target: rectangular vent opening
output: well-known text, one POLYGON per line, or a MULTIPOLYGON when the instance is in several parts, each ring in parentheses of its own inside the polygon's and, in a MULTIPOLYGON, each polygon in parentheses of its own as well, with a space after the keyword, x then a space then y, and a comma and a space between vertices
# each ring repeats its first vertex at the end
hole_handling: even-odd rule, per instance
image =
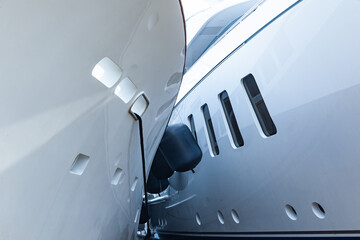
POLYGON ((74 161, 70 170, 70 173, 77 175, 82 175, 84 172, 88 164, 90 157, 83 154, 78 154, 74 161))
POLYGON ((122 179, 123 173, 123 172, 121 168, 117 168, 113 176, 111 183, 113 185, 118 185, 122 179))
POLYGON ((197 141, 195 142, 198 142, 197 137, 195 125, 193 116, 191 113, 188 117, 189 125, 190 123, 190 128, 195 140, 197 141))
POLYGON ((252 74, 248 75, 242 79, 242 82, 249 98, 260 125, 264 133, 267 137, 271 136, 277 133, 277 130, 275 125, 267 108, 254 77, 252 74))
POLYGON ((135 191, 136 186, 138 181, 138 177, 135 177, 134 181, 131 187, 131 191, 135 191))
POLYGON ((219 154, 219 149, 216 138, 212 122, 208 106, 207 104, 204 104, 201 108, 203 112, 205 123, 211 147, 211 154, 214 156, 219 154))
POLYGON ((231 104, 230 99, 226 91, 224 91, 219 94, 219 96, 224 113, 230 132, 234 144, 237 148, 244 145, 244 142, 240 131, 237 123, 233 109, 231 104))

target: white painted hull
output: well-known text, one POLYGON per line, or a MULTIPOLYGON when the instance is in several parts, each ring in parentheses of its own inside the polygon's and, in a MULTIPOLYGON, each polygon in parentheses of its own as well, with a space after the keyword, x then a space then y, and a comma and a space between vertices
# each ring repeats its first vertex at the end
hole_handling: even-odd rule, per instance
POLYGON ((46 1, 6 0, 0 2, 0 74, 1 78, 0 97, 0 150, 1 154, 0 169, 0 240, 42 239, 135 239, 138 220, 138 211, 141 206, 143 189, 138 124, 128 112, 136 96, 144 92, 151 103, 143 116, 145 145, 148 169, 169 117, 179 87, 184 63, 185 39, 183 19, 180 3, 176 1, 153 0, 149 1, 126 0, 112 1, 89 0, 85 1, 46 1), (108 88, 91 75, 94 66, 104 57, 108 57, 124 71, 120 79, 127 77, 136 85, 136 92, 127 104, 113 93, 118 84, 108 88), (78 153, 87 156, 85 167, 79 171, 70 171, 78 153))
MULTIPOLYGON (((188 116, 193 113, 199 144, 203 152, 203 159, 195 170, 195 174, 189 173, 182 174, 182 179, 187 185, 183 191, 177 191, 172 188, 161 195, 167 199, 152 205, 152 225, 161 233, 180 236, 257 237, 326 236, 358 236, 360 232, 360 207, 359 174, 360 112, 358 104, 360 89, 360 45, 359 16, 360 2, 355 0, 337 1, 315 1, 303 0, 292 5, 262 28, 258 29, 243 42, 236 42, 241 36, 232 39, 239 47, 211 70, 192 91, 179 102, 174 111, 170 123, 183 122, 189 126, 188 116), (260 127, 241 80, 249 73, 253 74, 277 129, 275 135, 266 138, 260 127), (244 142, 244 147, 235 148, 218 96, 223 90, 227 90, 244 142), (210 144, 201 107, 205 102, 209 107, 220 152, 216 157, 211 156, 210 144), (284 209, 288 203, 296 210, 296 220, 290 218, 284 209), (317 214, 313 206, 314 202, 321 204, 325 212, 324 216, 317 214)), ((236 28, 246 28, 246 24, 255 24, 258 9, 236 28)), ((198 75, 204 68, 195 66, 188 71, 189 77, 198 75)), ((258 11, 262 11, 277 1, 265 1, 258 11)))

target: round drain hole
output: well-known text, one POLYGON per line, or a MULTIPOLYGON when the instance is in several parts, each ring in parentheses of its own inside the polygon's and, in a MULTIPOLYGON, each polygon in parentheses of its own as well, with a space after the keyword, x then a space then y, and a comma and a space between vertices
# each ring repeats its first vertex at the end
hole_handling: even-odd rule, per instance
POLYGON ((239 224, 240 222, 239 216, 237 212, 235 211, 237 210, 232 209, 231 214, 233 219, 235 223, 239 224))
POLYGON ((318 203, 317 202, 313 202, 312 205, 312 210, 313 212, 318 218, 323 219, 325 218, 325 211, 323 207, 318 203))
POLYGON ((199 214, 200 213, 196 213, 196 221, 198 225, 201 225, 201 220, 199 214))
POLYGON ((295 221, 296 219, 297 221, 297 213, 293 207, 291 205, 287 204, 285 207, 285 211, 287 215, 290 219, 295 221))
POLYGON ((224 217, 221 211, 219 209, 217 213, 217 214, 219 222, 222 224, 224 224, 224 217))

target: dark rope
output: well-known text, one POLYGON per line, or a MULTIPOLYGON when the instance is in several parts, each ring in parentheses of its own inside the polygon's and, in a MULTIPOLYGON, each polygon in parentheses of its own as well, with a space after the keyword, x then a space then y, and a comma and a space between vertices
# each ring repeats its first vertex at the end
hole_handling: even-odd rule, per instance
MULTIPOLYGON (((146 175, 145 153, 144 149, 143 130, 142 119, 138 114, 134 113, 136 117, 139 122, 140 143, 141 147, 142 161, 143 181, 144 188, 145 202, 145 208, 148 219, 149 217, 148 201, 147 194, 146 175)), ((147 232, 145 238, 146 239, 150 239, 151 235, 151 231, 149 221, 147 223, 147 232)))

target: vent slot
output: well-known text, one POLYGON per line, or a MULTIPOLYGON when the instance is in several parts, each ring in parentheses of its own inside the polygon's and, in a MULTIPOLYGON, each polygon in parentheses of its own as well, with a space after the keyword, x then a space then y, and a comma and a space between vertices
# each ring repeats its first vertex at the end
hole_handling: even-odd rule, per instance
POLYGON ((123 172, 121 168, 117 168, 113 176, 111 183, 113 185, 118 185, 122 179, 123 173, 123 172))
POLYGON ((90 157, 82 154, 78 154, 74 161, 70 170, 70 173, 73 174, 78 175, 82 175, 84 172, 88 164, 90 157))
POLYGON ((219 209, 217 212, 218 219, 221 224, 224 224, 225 223, 223 214, 219 209))
POLYGON ((260 125, 265 135, 269 137, 277 133, 277 130, 264 101, 257 84, 252 74, 250 74, 245 77, 242 80, 244 86, 251 103, 260 125))
POLYGON ((297 213, 295 209, 291 205, 287 204, 285 207, 285 211, 289 218, 294 221, 297 220, 297 213))
POLYGON ((195 216, 197 224, 200 226, 201 224, 201 219, 199 213, 198 214, 197 212, 195 216))
POLYGON ((233 141, 234 145, 237 147, 243 146, 244 142, 237 123, 233 109, 228 95, 226 91, 223 91, 223 92, 219 94, 219 96, 223 109, 225 116, 233 141))
POLYGON ((212 122, 208 106, 207 104, 204 104, 201 108, 203 112, 205 123, 209 139, 211 147, 211 151, 210 151, 212 154, 214 156, 219 154, 219 149, 216 138, 212 122))
POLYGON ((194 120, 193 116, 191 113, 188 117, 188 119, 190 126, 191 131, 196 141, 197 143, 198 141, 196 131, 194 120))
POLYGON ((323 219, 325 218, 325 211, 323 207, 318 203, 317 202, 313 202, 312 204, 312 208, 313 212, 318 218, 323 219))
POLYGON ((135 191, 138 180, 138 176, 137 178, 136 176, 131 187, 131 191, 135 191))

